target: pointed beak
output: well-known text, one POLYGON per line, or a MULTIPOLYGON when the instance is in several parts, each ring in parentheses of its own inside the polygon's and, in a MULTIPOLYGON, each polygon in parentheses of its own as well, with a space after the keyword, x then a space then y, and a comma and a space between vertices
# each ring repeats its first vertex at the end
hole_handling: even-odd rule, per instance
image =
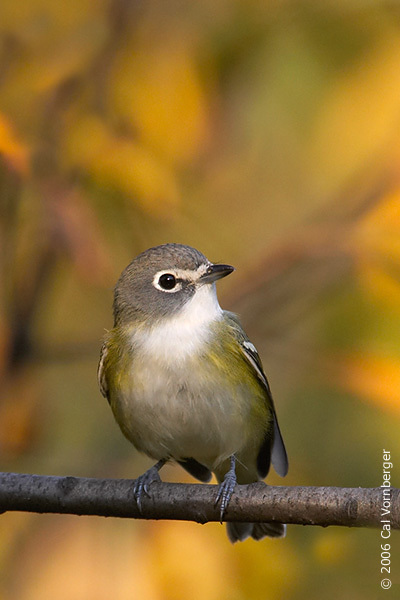
POLYGON ((208 268, 206 272, 201 276, 199 280, 203 283, 212 283, 230 274, 235 270, 233 266, 221 264, 211 264, 208 268))

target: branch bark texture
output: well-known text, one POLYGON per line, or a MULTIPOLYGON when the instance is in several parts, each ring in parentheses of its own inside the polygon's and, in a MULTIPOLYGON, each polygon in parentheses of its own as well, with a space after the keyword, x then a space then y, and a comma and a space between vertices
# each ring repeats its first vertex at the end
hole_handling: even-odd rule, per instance
MULTIPOLYGON (((219 508, 214 506, 218 486, 199 484, 153 483, 150 488, 150 497, 143 497, 142 513, 139 511, 133 496, 133 480, 43 476, 26 474, 0 473, 0 512, 13 511, 108 516, 130 518, 186 520, 202 523, 219 520, 219 508)), ((225 515, 225 521, 260 522, 273 521, 294 524, 327 526, 382 527, 381 520, 386 518, 394 529, 400 529, 400 489, 388 488, 376 488, 300 487, 268 486, 261 482, 248 485, 237 485, 225 515), (382 513, 384 503, 390 500, 389 512, 382 513)))

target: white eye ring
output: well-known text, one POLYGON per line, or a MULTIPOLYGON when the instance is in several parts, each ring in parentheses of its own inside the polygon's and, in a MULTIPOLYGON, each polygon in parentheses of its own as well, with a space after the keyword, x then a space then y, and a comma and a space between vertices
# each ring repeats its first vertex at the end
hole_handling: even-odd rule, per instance
POLYGON ((153 279, 152 283, 155 288, 163 292, 170 293, 174 293, 180 290, 182 286, 181 282, 177 280, 177 275, 174 271, 170 270, 163 270, 165 271, 160 271, 156 273, 153 279), (169 275, 175 278, 176 282, 174 286, 170 289, 164 287, 160 284, 160 280, 163 275, 169 275))

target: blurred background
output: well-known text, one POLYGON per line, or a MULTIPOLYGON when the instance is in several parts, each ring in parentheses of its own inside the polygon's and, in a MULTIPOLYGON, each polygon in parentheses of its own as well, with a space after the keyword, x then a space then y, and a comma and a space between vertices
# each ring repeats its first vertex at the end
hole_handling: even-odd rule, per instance
MULTIPOLYGON (((112 289, 122 269, 140 250, 169 241, 191 244, 211 259, 236 265, 236 272, 218 286, 222 307, 236 311, 261 354, 271 385, 291 465, 286 481, 270 473, 270 484, 378 487, 382 482, 382 448, 392 452, 394 487, 400 463, 400 4, 394 1, 352 0, 169 0, 72 0, 60 3, 50 0, 0 1, 0 470, 43 474, 134 478, 152 464, 125 441, 97 387, 96 368, 103 334, 112 324, 112 289)), ((380 597, 380 530, 289 526, 286 539, 230 545, 221 525, 8 513, 0 518, 0 599, 5 600, 164 600, 369 599, 380 597)), ((392 536, 392 582, 400 584, 400 542, 396 531, 392 536)), ((165 481, 193 481, 181 468, 168 466, 162 471, 165 481)))

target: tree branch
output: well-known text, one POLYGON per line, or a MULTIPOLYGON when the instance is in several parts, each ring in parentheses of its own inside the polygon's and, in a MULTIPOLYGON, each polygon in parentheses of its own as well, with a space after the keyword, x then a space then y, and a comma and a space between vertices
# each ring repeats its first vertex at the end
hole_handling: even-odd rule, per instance
MULTIPOLYGON (((190 520, 198 522, 219 521, 219 509, 214 506, 217 486, 196 484, 152 483, 150 497, 144 497, 141 515, 133 498, 133 480, 43 476, 26 474, 0 473, 0 512, 13 511, 108 516, 130 518, 190 520)), ((362 527, 382 527, 381 519, 387 519, 393 529, 400 529, 400 489, 392 488, 285 487, 281 486, 268 486, 261 482, 250 485, 237 485, 225 516, 225 521, 262 522, 274 521, 294 524, 327 526, 334 525, 362 527), (382 515, 383 501, 390 501, 389 513, 382 515)))

